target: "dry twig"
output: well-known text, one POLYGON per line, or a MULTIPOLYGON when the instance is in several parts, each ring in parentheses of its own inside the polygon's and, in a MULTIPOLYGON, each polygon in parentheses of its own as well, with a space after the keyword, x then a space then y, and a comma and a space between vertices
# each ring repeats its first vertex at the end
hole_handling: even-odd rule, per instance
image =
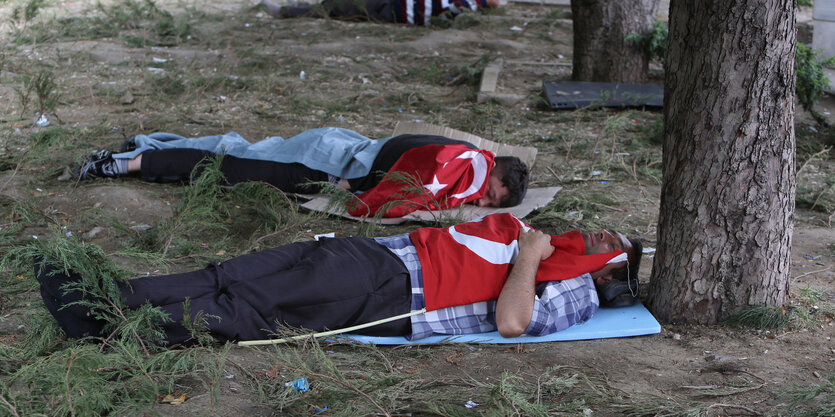
POLYGON ((67 394, 67 400, 68 406, 71 416, 75 417, 74 407, 72 401, 72 396, 69 379, 71 369, 74 361, 76 357, 77 352, 73 351, 71 356, 68 362, 67 369, 65 376, 65 386, 67 394))
POLYGON ((718 403, 716 404, 711 405, 706 409, 717 408, 730 408, 743 410, 755 415, 759 416, 763 414, 761 413, 760 413, 750 408, 744 406, 731 404, 726 404, 718 403))
POLYGON ((0 402, 2 402, 8 408, 9 412, 11 412, 14 417, 19 417, 21 416, 17 413, 16 406, 8 402, 4 396, 0 395, 0 402))

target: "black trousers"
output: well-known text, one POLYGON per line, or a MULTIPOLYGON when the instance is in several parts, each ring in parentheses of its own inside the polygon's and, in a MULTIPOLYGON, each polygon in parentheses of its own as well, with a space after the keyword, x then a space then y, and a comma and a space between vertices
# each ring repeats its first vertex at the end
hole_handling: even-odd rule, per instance
POLYGON ((394 0, 323 0, 321 4, 328 16, 332 18, 351 20, 367 20, 375 22, 384 22, 395 23, 398 21, 395 15, 394 0))
MULTIPOLYGON (((220 168, 230 185, 248 181, 262 181, 268 183, 285 192, 315 193, 320 191, 319 187, 308 185, 307 182, 326 182, 330 179, 327 173, 313 169, 298 163, 285 163, 239 158, 224 154, 220 168)), ((146 181, 164 183, 189 181, 193 170, 198 176, 204 166, 212 162, 217 155, 210 151, 182 148, 151 150, 142 153, 141 178, 146 181)), ((368 174, 362 177, 349 179, 350 192, 366 191, 377 185, 402 155, 409 150, 426 145, 442 145, 461 144, 474 149, 478 149, 470 143, 440 136, 417 134, 404 134, 391 139, 382 146, 372 165, 368 174)))
MULTIPOLYGON (((285 192, 302 193, 315 193, 319 191, 319 187, 306 184, 310 182, 326 182, 330 179, 327 173, 309 168, 299 163, 281 163, 277 162, 238 158, 233 156, 223 155, 220 168, 229 185, 250 181, 262 181, 268 183, 285 192)), ((207 164, 211 164, 217 155, 210 151, 182 148, 151 150, 142 153, 140 177, 145 181, 165 183, 189 181, 193 171, 197 177, 207 164)))
MULTIPOLYGON (((187 342, 192 336, 182 323, 184 313, 183 302, 189 298, 191 318, 199 311, 218 318, 208 318, 208 330, 219 341, 267 339, 278 326, 289 326, 317 331, 343 328, 410 312, 411 288, 408 271, 401 261, 384 247, 369 238, 338 238, 292 244, 242 256, 192 272, 134 279, 121 287, 126 306, 134 310, 147 302, 161 308, 170 315, 171 321, 162 324, 169 345, 187 342)), ((61 309, 62 305, 75 300, 54 291, 61 283, 54 277, 43 277, 36 267, 45 304, 71 338, 86 334, 101 335, 96 326, 78 307, 61 309)), ((412 331, 409 318, 378 325, 358 332, 369 335, 406 335, 412 331)))

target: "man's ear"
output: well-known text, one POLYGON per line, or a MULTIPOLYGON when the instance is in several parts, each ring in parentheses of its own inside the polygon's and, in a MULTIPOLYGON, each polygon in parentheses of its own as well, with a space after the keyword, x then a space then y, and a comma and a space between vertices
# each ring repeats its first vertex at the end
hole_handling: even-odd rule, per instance
POLYGON ((591 272, 590 274, 595 283, 601 285, 607 282, 613 278, 613 271, 626 265, 626 260, 621 262, 611 263, 606 265, 598 271, 591 272))
POLYGON ((607 282, 611 281, 613 277, 611 273, 607 273, 609 274, 605 274, 594 276, 596 275, 592 274, 592 277, 595 283, 599 286, 603 285, 607 282))

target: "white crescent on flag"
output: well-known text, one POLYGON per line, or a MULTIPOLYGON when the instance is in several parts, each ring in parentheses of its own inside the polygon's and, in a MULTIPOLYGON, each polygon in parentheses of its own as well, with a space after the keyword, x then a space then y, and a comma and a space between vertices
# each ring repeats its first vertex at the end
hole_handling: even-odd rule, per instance
MULTIPOLYGON (((447 230, 454 240, 483 259, 493 264, 514 264, 519 252, 518 241, 514 240, 508 244, 501 243, 480 237, 463 233, 456 230, 455 226, 451 226, 447 230)), ((527 232, 531 229, 519 220, 514 218, 521 228, 527 232)), ((483 217, 473 221, 473 223, 482 221, 483 217)))
POLYGON ((478 192, 482 187, 487 177, 488 169, 487 162, 483 154, 476 151, 465 151, 455 158, 458 159, 471 159, 471 164, 473 168, 473 180, 469 187, 461 193, 453 194, 451 197, 460 199, 464 199, 478 192))

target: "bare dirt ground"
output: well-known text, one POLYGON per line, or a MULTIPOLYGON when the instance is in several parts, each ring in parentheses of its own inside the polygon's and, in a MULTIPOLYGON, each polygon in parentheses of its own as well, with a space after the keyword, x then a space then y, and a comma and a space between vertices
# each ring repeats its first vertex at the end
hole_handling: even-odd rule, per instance
MULTIPOLYGON (((609 227, 638 236, 654 247, 660 178, 660 145, 651 141, 662 114, 638 109, 555 112, 542 105, 541 81, 568 79, 572 52, 570 16, 561 8, 514 4, 500 12, 475 17, 473 26, 443 29, 313 19, 275 20, 248 1, 156 1, 157 8, 171 12, 168 26, 143 3, 129 13, 123 2, 58 1, 47 4, 33 19, 13 18, 12 11, 24 2, 0 1, 3 47, 0 60, 0 232, 22 223, 13 240, 20 242, 47 235, 56 225, 110 252, 122 248, 132 236, 174 215, 185 187, 143 183, 133 178, 76 183, 66 179, 66 170, 94 148, 116 148, 128 134, 165 131, 194 136, 235 131, 253 141, 272 135, 290 136, 305 129, 330 125, 347 127, 372 137, 387 137, 397 121, 424 121, 469 131, 492 140, 539 148, 532 184, 564 187, 552 206, 527 219, 539 228, 609 227), (497 58, 505 60, 498 91, 525 97, 519 103, 476 102, 479 65, 497 58), (55 85, 39 93, 23 80, 49 72, 55 85), (24 219, 17 208, 23 201, 42 216, 24 219), (34 126, 40 108, 48 110, 49 127, 34 126), (40 105, 52 91, 60 96, 53 107, 40 105)), ((540 402, 554 415, 787 415, 804 411, 783 393, 791 388, 822 384, 835 372, 835 342, 831 314, 835 300, 835 232, 832 228, 834 162, 823 146, 834 142, 798 108, 799 202, 793 241, 792 306, 810 317, 783 330, 769 331, 663 323, 662 334, 644 337, 513 346, 453 345, 378 349, 324 345, 324 354, 346 369, 384 369, 379 375, 420 381, 396 398, 351 379, 361 393, 337 384, 355 402, 325 396, 328 379, 309 372, 310 393, 286 393, 282 385, 297 373, 276 366, 282 349, 214 348, 211 358, 223 358, 213 372, 191 373, 156 391, 186 393, 186 402, 174 406, 146 398, 147 413, 174 416, 227 415, 364 415, 382 412, 368 403, 381 394, 386 410, 397 415, 532 415, 504 389, 503 372, 520 382, 514 387, 533 403, 540 402), (545 374, 575 379, 574 389, 548 394, 545 374), (430 388, 444 392, 434 404, 420 395, 430 388), (481 405, 465 409, 468 399, 481 405)), ((419 225, 373 229, 313 214, 295 212, 276 234, 246 225, 219 237, 217 230, 191 234, 166 258, 168 271, 184 270, 243 252, 255 245, 282 244, 332 230, 339 235, 401 233, 419 225)), ((1 270, 4 288, 0 292, 0 343, 17 347, 31 329, 29 318, 44 315, 30 270, 1 270)), ((7 367, 27 365, 10 360, 3 363, 3 398, 28 393, 7 367)), ((834 123, 835 102, 826 97, 818 109, 834 123)), ((0 415, 27 415, 24 408, 5 405, 0 415)), ((139 272, 157 272, 161 267, 125 262, 139 272)), ((653 259, 647 255, 640 275, 647 282, 653 259)), ((54 404, 50 415, 71 415, 54 404)), ((822 406, 820 399, 801 404, 810 407, 822 406)))

